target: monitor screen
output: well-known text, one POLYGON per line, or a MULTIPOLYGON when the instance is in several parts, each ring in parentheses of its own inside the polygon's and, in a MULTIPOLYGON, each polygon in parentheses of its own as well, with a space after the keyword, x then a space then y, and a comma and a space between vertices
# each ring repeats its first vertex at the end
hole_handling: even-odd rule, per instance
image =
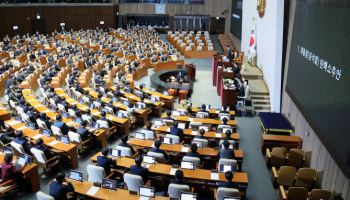
POLYGON ((69 178, 80 182, 83 182, 83 173, 73 170, 70 170, 69 178))
POLYGON ((220 165, 220 172, 225 172, 229 171, 234 172, 234 166, 230 165, 228 165, 222 164, 224 165, 220 165))
POLYGON ((66 143, 64 144, 69 144, 69 138, 66 136, 61 136, 61 142, 66 143))
POLYGON ((111 148, 109 152, 110 152, 110 155, 114 157, 118 157, 121 156, 121 151, 117 149, 113 149, 111 148))
POLYGON ((113 190, 116 190, 117 186, 117 182, 113 180, 107 179, 102 179, 102 188, 113 190))
POLYGON ((35 130, 35 128, 36 128, 34 123, 30 122, 27 123, 28 128, 33 129, 31 130, 35 130))
POLYGON ((51 137, 51 131, 48 129, 44 129, 42 132, 45 136, 50 137, 51 137))
POLYGON ((183 192, 182 194, 181 192, 180 200, 196 200, 197 198, 197 194, 193 193, 187 193, 183 192))
POLYGON ((139 194, 140 196, 149 197, 153 197, 151 198, 155 197, 155 188, 140 186, 139 190, 139 194))
POLYGON ((139 132, 135 133, 135 137, 136 139, 140 139, 144 140, 145 138, 145 134, 143 133, 137 133, 139 132))
POLYGON ((194 163, 192 162, 186 161, 182 161, 181 164, 181 168, 184 169, 188 169, 193 170, 194 168, 194 163))
POLYGON ((144 163, 153 164, 155 163, 155 157, 149 156, 143 156, 143 161, 144 163))

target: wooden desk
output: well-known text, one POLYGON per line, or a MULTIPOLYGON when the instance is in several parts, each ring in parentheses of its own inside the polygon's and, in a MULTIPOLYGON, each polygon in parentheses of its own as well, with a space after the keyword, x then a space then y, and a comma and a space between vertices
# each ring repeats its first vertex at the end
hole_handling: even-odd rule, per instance
MULTIPOLYGON (((226 181, 224 174, 225 173, 219 173, 219 179, 217 180, 211 179, 211 170, 203 169, 197 169, 193 170, 181 169, 184 173, 184 178, 187 179, 192 179, 204 181, 222 181, 222 182, 226 181)), ((172 166, 173 165, 163 164, 156 164, 152 165, 148 168, 150 172, 154 174, 159 175, 174 176, 170 174, 170 173, 172 166)), ((116 163, 118 167, 129 169, 132 165, 136 165, 134 159, 125 157, 120 157, 116 159, 116 163)), ((239 184, 248 185, 248 177, 247 173, 243 172, 235 172, 232 181, 239 184)), ((101 153, 99 152, 91 158, 92 162, 96 162, 97 160, 97 156, 101 155, 101 153)))
POLYGON ((266 148, 280 147, 284 147, 289 149, 292 148, 301 148, 302 142, 301 138, 297 136, 292 136, 276 135, 266 134, 262 134, 262 151, 263 155, 266 151, 266 148))
MULTIPOLYGON (((217 116, 220 112, 220 110, 217 110, 213 108, 212 108, 208 111, 210 115, 214 115, 217 116)), ((192 112, 196 113, 201 109, 197 107, 193 107, 191 108, 192 112)), ((235 116, 235 112, 234 110, 230 110, 229 113, 231 116, 235 116)))
MULTIPOLYGON (((143 91, 148 94, 151 95, 157 96, 160 97, 161 101, 164 102, 165 105, 163 105, 167 108, 172 110, 173 108, 174 103, 175 99, 175 97, 170 95, 164 95, 163 93, 159 92, 153 91, 147 88, 143 88, 143 91)), ((140 89, 137 85, 135 88, 140 89)))
MULTIPOLYGON (((193 118, 186 116, 179 116, 175 118, 177 122, 178 121, 191 122, 191 121, 198 122, 202 122, 203 124, 207 124, 218 125, 222 124, 222 121, 218 119, 204 118, 193 118)), ((237 126, 237 121, 235 120, 229 120, 227 124, 231 126, 237 126)))
POLYGON ((7 111, 6 107, 5 107, 2 105, 0 105, 0 120, 6 121, 7 120, 11 119, 11 115, 10 112, 7 111))
POLYGON ((156 72, 164 70, 176 70, 178 65, 184 66, 184 60, 179 60, 177 61, 172 61, 164 62, 160 62, 156 64, 155 63, 154 71, 156 72))
MULTIPOLYGON (((139 200, 140 196, 136 194, 130 194, 128 190, 121 189, 113 190, 106 189, 102 188, 99 189, 97 193, 93 196, 87 194, 88 190, 93 186, 93 183, 88 181, 80 182, 70 179, 67 180, 71 182, 74 188, 74 192, 78 194, 86 197, 89 199, 103 199, 108 200, 113 199, 134 200, 139 200)), ((166 197, 157 196, 154 198, 150 198, 150 199, 161 200, 169 199, 166 197)))
MULTIPOLYGON (((159 148, 165 151, 181 153, 184 154, 190 151, 190 149, 187 151, 183 151, 183 148, 184 146, 180 144, 162 144, 159 148)), ((154 141, 152 140, 144 140, 136 139, 132 139, 127 142, 131 145, 139 148, 152 148, 152 146, 154 143, 154 141)), ((198 148, 198 153, 204 156, 218 157, 219 151, 213 148, 198 148)), ((234 153, 235 158, 238 160, 243 160, 244 155, 242 150, 235 150, 234 153)))
MULTIPOLYGON (((54 137, 49 137, 42 135, 39 137, 43 139, 45 145, 51 148, 64 152, 70 157, 72 165, 72 168, 77 168, 79 164, 78 160, 77 147, 74 143, 67 144, 57 141, 59 142, 51 143, 56 140, 54 137)), ((15 130, 22 130, 23 134, 27 137, 30 138, 32 143, 36 142, 38 136, 36 135, 40 134, 40 130, 33 130, 29 128, 27 128, 25 124, 21 122, 14 120, 9 120, 4 123, 8 125, 15 130)))

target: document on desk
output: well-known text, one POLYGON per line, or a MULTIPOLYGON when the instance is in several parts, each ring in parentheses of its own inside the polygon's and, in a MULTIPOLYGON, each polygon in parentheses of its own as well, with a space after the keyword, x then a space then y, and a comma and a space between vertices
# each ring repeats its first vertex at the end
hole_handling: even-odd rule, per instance
POLYGON ((100 188, 95 186, 91 186, 90 189, 85 193, 88 195, 93 196, 98 192, 100 188))
POLYGON ((167 128, 166 132, 170 132, 170 128, 167 128))
POLYGON ((36 140, 42 137, 44 135, 40 134, 37 134, 32 138, 36 140))
POLYGON ((216 132, 215 137, 220 138, 222 137, 222 134, 221 133, 217 133, 216 132))
POLYGON ((6 124, 11 125, 9 126, 13 126, 21 123, 23 122, 13 120, 13 121, 6 122, 6 124))
POLYGON ((56 140, 53 141, 49 143, 47 144, 51 146, 52 146, 60 142, 56 140))
POLYGON ((219 173, 213 173, 212 171, 211 175, 211 179, 214 180, 219 180, 219 173))
POLYGON ((175 172, 179 169, 175 168, 171 168, 170 172, 168 173, 171 175, 175 175, 175 172))
POLYGON ((188 121, 193 122, 194 119, 193 118, 189 118, 188 121))
POLYGON ((188 152, 189 151, 189 147, 185 147, 183 146, 181 150, 181 152, 188 152))
POLYGON ((192 130, 191 135, 197 135, 199 133, 197 131, 193 131, 192 130))

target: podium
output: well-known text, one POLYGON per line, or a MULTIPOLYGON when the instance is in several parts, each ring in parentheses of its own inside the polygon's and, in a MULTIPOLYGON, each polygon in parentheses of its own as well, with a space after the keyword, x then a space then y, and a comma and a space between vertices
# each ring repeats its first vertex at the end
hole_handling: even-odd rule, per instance
POLYGON ((234 108, 235 111, 236 109, 237 94, 235 90, 236 89, 226 87, 223 82, 224 80, 223 78, 221 81, 222 88, 221 86, 220 90, 221 96, 221 100, 222 106, 229 106, 230 108, 234 108))

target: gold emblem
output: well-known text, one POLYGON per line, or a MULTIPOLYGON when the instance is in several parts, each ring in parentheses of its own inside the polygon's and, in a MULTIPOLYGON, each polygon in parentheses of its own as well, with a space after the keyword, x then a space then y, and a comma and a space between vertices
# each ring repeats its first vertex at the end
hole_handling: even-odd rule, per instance
POLYGON ((257 0, 257 10, 259 14, 260 17, 262 18, 264 16, 266 7, 266 0, 257 0))

